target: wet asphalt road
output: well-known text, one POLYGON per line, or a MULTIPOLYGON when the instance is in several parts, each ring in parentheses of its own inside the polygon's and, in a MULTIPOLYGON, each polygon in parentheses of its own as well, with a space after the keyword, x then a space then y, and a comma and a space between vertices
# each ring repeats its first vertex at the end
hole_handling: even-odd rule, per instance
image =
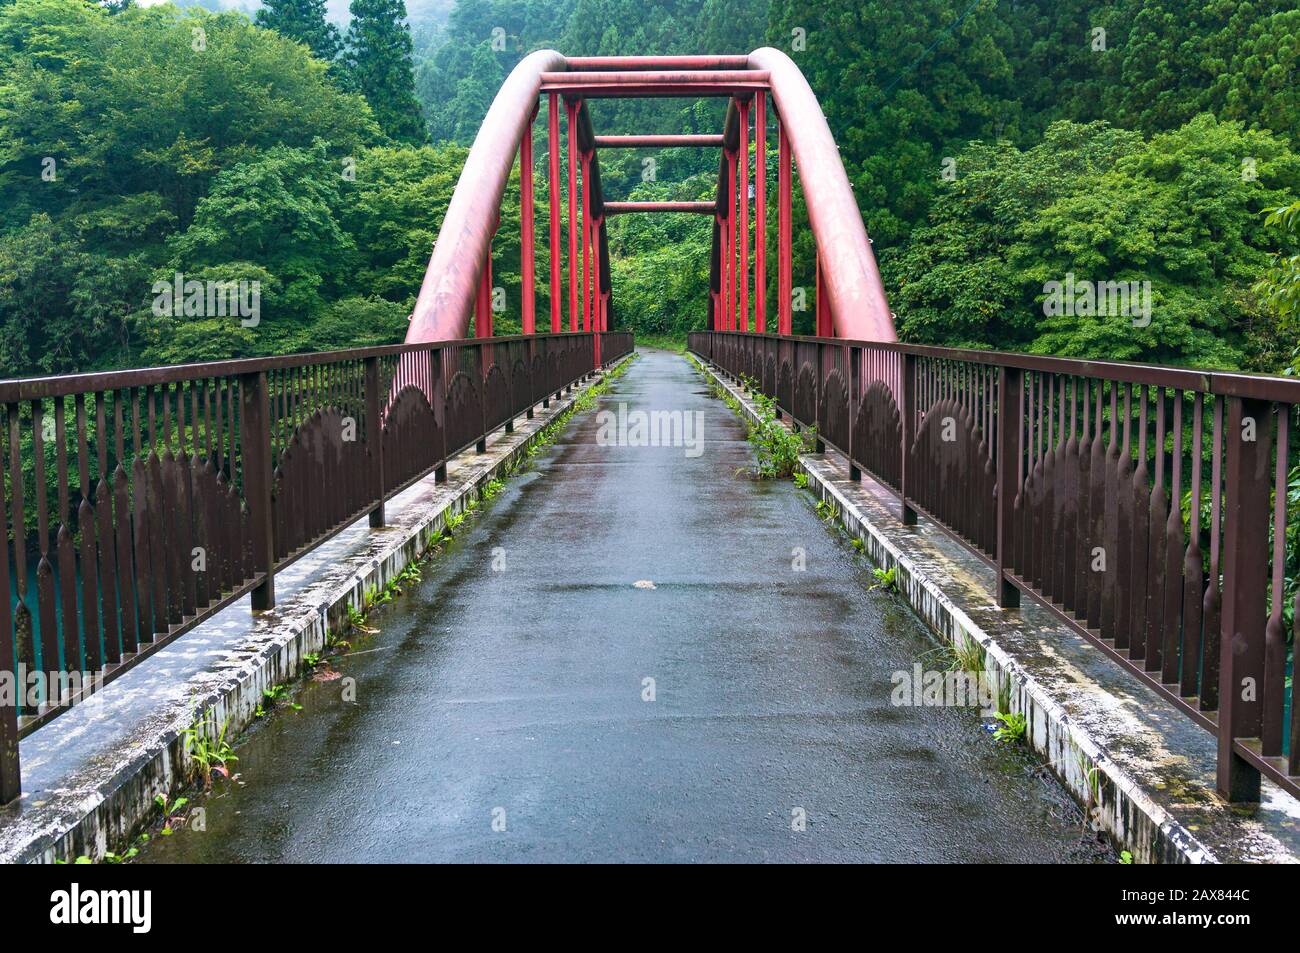
POLYGON ((425 580, 377 617, 378 634, 356 642, 337 669, 355 682, 356 701, 343 700, 343 680, 310 685, 297 695, 302 711, 280 710, 239 746, 239 780, 202 799, 207 828, 156 840, 138 859, 145 862, 567 861, 1063 861, 1092 859, 1079 844, 1079 816, 1056 785, 1042 779, 1026 757, 993 742, 973 710, 891 706, 891 672, 908 669, 935 644, 894 596, 870 590, 866 563, 818 522, 808 495, 787 482, 760 483, 735 473, 753 460, 740 423, 681 356, 646 351, 600 405, 702 413, 702 449, 597 445, 597 414, 583 415, 425 571, 425 580), (805 553, 806 570, 792 570, 797 548, 805 553), (799 811, 807 815, 806 830, 792 830, 799 811))

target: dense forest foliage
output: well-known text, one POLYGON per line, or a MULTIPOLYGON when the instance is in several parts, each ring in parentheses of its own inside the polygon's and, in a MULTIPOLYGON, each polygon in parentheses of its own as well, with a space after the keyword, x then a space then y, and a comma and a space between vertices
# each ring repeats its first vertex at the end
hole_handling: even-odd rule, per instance
MULTIPOLYGON (((400 0, 331 0, 271 0, 246 12, 67 0, 0 0, 0 375, 46 373, 398 341, 468 146, 500 83, 526 52, 547 46, 572 54, 744 52, 767 43, 791 53, 818 95, 840 147, 905 337, 933 343, 1270 370, 1295 364, 1300 104, 1300 3, 1209 0, 982 0, 421 0, 408 11, 400 0), (153 282, 185 277, 260 281, 262 319, 252 328, 225 317, 159 316, 151 308, 153 282), (1151 281, 1151 323, 1141 328, 1125 317, 1047 317, 1043 286, 1070 273, 1100 281, 1151 281)), ((623 217, 610 222, 617 319, 645 334, 678 336, 704 322, 711 224, 702 216, 623 217)), ((622 151, 601 154, 606 197, 710 199, 716 182, 717 156, 705 150, 622 151)), ((599 133, 718 132, 722 103, 641 100, 591 106, 599 133)), ((493 268, 509 304, 498 330, 518 328, 518 179, 508 186, 493 268)), ((811 288, 814 247, 798 196, 795 284, 811 288)), ((546 161, 544 121, 535 126, 538 168, 546 161)), ((796 312, 796 331, 811 331, 812 311, 796 312)), ((538 224, 546 222, 548 194, 538 188, 538 224)))

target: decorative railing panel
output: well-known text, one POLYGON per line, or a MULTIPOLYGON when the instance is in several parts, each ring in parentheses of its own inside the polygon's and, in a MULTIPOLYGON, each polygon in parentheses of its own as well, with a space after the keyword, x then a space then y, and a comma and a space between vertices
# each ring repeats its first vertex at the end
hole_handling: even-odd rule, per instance
MULTIPOLYGON (((238 597, 252 592, 255 609, 274 604, 274 572, 366 514, 381 522, 384 500, 431 472, 442 473, 448 459, 596 369, 594 334, 560 334, 409 345, 188 366, 0 382, 0 421, 7 544, 0 547, 0 581, 11 597, 0 601, 0 673, 13 672, 16 686, 36 685, 10 705, 0 699, 0 802, 19 793, 17 741, 238 597)), ((631 334, 602 332, 603 364, 631 351, 631 334)))
POLYGON ((1295 432, 1300 381, 1283 378, 821 338, 793 338, 731 332, 699 332, 690 336, 690 348, 732 376, 749 378, 800 424, 816 423, 819 437, 847 455, 853 474, 868 472, 898 497, 905 524, 921 511, 996 568, 1001 605, 1012 608, 1026 592, 1186 712, 1197 723, 1219 735, 1219 786, 1233 800, 1257 800, 1261 775, 1300 792, 1300 721, 1292 672, 1300 599, 1300 463, 1295 432), (774 360, 777 372, 755 374, 755 353, 774 360))

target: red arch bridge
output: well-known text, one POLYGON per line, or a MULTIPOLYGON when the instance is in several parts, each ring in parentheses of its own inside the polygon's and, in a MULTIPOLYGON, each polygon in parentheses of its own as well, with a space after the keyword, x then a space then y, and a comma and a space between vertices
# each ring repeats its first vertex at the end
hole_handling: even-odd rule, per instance
POLYGON ((275 605, 275 574, 359 518, 383 525, 385 500, 431 474, 444 479, 446 463, 631 352, 634 341, 617 326, 606 236, 607 218, 623 213, 703 214, 713 217, 711 282, 689 350, 725 373, 773 397, 782 414, 848 459, 854 479, 866 474, 893 493, 904 524, 923 513, 996 571, 1002 607, 1032 597, 1218 739, 1218 788, 1232 800, 1257 800, 1261 775, 1296 793, 1300 764, 1300 726, 1289 677, 1296 612, 1285 569, 1297 499, 1289 488, 1300 381, 1257 376, 899 344, 867 233, 826 122, 802 74, 782 52, 764 48, 746 56, 567 58, 550 50, 531 54, 512 72, 486 115, 446 214, 404 344, 346 351, 0 382, 8 544, 0 548, 0 672, 48 674, 52 688, 36 703, 0 700, 0 796, 8 802, 20 794, 19 740, 38 730, 59 731, 57 717, 86 697, 59 676, 88 670, 111 680, 250 592, 254 610, 275 605), (602 150, 662 146, 717 150, 718 184, 711 202, 607 202, 598 163, 602 150), (729 104, 717 135, 597 134, 587 110, 590 100, 613 97, 719 97, 729 104), (517 161, 521 186, 522 335, 493 336, 491 251, 506 183, 517 161), (817 253, 816 336, 791 335, 791 205, 797 171, 817 253), (533 129, 544 115, 547 165, 535 170, 533 129), (549 194, 549 220, 538 224, 533 202, 539 174, 549 194), (549 286, 547 333, 538 333, 537 289, 549 286), (537 275, 535 249, 549 247, 549 273, 537 275), (768 136, 776 137, 776 168, 768 168, 768 136), (777 313, 766 313, 773 280, 777 313))

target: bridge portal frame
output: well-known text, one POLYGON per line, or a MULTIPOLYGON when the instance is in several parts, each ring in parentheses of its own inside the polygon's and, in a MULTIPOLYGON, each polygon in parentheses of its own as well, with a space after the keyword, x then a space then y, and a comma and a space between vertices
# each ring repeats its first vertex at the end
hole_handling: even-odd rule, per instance
POLYGON ((862 217, 823 113, 799 68, 781 51, 765 47, 746 55, 567 57, 548 49, 525 56, 503 84, 473 144, 430 259, 408 330, 407 343, 463 339, 490 272, 491 242, 505 186, 517 154, 521 163, 522 269, 525 277, 521 312, 525 333, 535 333, 535 251, 532 128, 543 95, 548 103, 552 332, 562 330, 559 135, 561 98, 566 120, 568 305, 570 332, 609 330, 613 317, 606 222, 608 215, 639 211, 707 212, 707 205, 613 203, 607 210, 599 181, 599 149, 680 146, 721 148, 708 307, 710 329, 749 330, 766 331, 767 263, 766 233, 768 108, 778 123, 778 333, 792 333, 792 180, 797 165, 817 248, 817 328, 820 333, 867 340, 896 341, 894 324, 862 217), (594 136, 586 103, 589 98, 718 96, 730 99, 722 136, 594 136), (751 180, 755 236, 751 269, 751 180), (750 180, 751 125, 756 160, 750 180))

